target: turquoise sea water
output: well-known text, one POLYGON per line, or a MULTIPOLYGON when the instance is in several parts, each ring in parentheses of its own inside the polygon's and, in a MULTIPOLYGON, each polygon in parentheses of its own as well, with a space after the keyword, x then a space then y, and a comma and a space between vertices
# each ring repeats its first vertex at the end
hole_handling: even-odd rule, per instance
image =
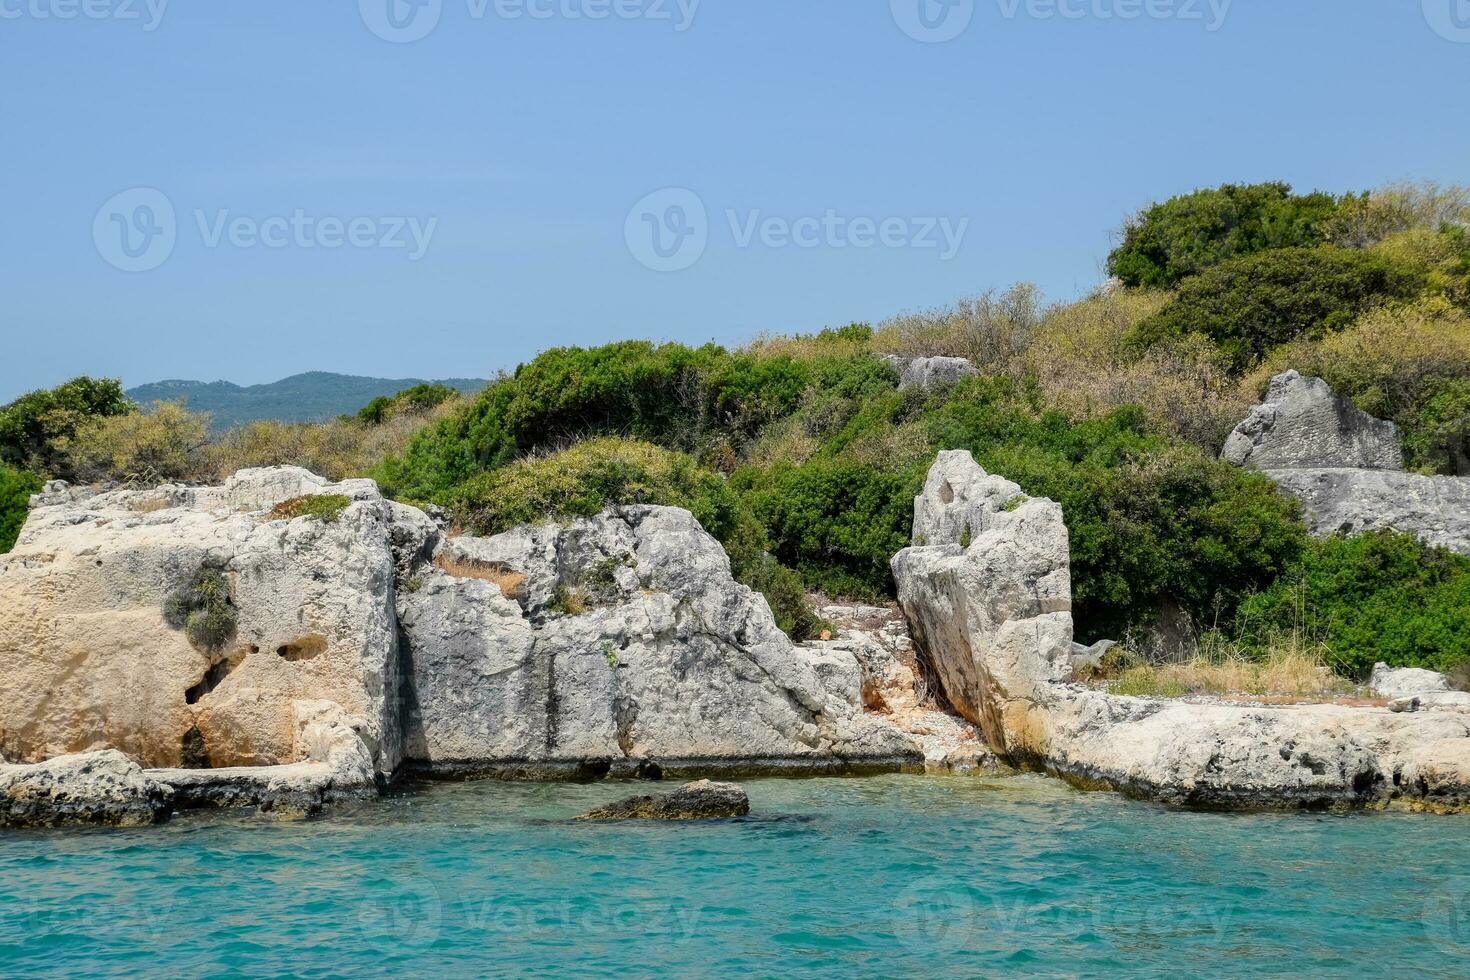
POLYGON ((273 823, 254 817, 199 815, 147 830, 0 834, 0 975, 398 975, 451 977, 493 974, 597 975, 898 976, 1098 973, 1461 976, 1470 972, 1470 818, 1402 814, 1238 815, 1181 813, 1029 777, 989 780, 902 777, 750 782, 752 818, 706 825, 570 824, 565 818, 646 786, 474 784, 436 786, 311 823, 273 823))

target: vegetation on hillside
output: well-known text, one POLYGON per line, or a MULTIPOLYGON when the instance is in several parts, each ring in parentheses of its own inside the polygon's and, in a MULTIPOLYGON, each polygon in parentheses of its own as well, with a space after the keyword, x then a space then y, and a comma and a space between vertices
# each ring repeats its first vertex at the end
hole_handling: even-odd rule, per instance
POLYGON ((442 505, 462 528, 490 534, 524 522, 590 516, 609 504, 646 502, 688 507, 727 548, 736 577, 766 594, 783 629, 802 639, 822 629, 805 604, 804 589, 864 600, 891 595, 890 557, 909 542, 913 499, 937 450, 968 448, 983 466, 1063 505, 1070 532, 1077 626, 1082 639, 1148 635, 1164 612, 1185 612, 1203 633, 1211 678, 1233 674, 1244 657, 1259 677, 1325 660, 1362 674, 1375 660, 1446 667, 1470 658, 1470 560, 1425 548, 1404 535, 1309 540, 1297 509, 1264 478, 1218 461, 1223 439, 1261 395, 1271 374, 1288 367, 1322 376, 1365 410, 1400 424, 1411 466, 1426 472, 1470 473, 1470 191, 1402 185, 1367 194, 1296 194, 1283 183, 1202 190, 1149 207, 1126 225, 1109 267, 1119 281, 1076 303, 1049 306, 1026 284, 871 326, 856 324, 801 337, 764 337, 741 349, 629 341, 596 348, 554 348, 468 399, 431 384, 370 403, 355 416, 315 425, 252 424, 198 446, 199 419, 178 406, 157 409, 147 425, 129 411, 89 411, 13 440, 10 458, 43 474, 72 473, 102 480, 210 479, 241 466, 297 463, 334 478, 370 474, 398 499, 442 505), (968 357, 981 375, 933 392, 903 391, 883 355, 968 357))

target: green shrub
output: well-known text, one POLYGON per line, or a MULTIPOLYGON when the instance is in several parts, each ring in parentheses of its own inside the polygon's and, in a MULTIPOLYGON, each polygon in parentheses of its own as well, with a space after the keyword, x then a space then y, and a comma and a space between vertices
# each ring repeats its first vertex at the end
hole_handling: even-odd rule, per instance
POLYGON ((1287 183, 1266 183, 1254 185, 1225 185, 1180 196, 1148 208, 1125 226, 1123 241, 1108 257, 1109 273, 1132 287, 1172 288, 1182 280, 1228 260, 1272 249, 1317 245, 1324 241, 1324 224, 1336 214, 1340 203, 1330 194, 1293 195, 1287 183))
POLYGON ((303 517, 315 517, 327 523, 334 523, 339 520, 342 513, 353 501, 345 495, 331 494, 322 494, 297 497, 277 504, 268 515, 268 520, 293 520, 303 517))
POLYGON ((166 598, 163 609, 164 621, 173 629, 182 630, 194 646, 207 652, 218 652, 234 640, 237 628, 237 614, 230 597, 229 584, 222 565, 208 560, 166 598))
POLYGON ((358 412, 356 418, 365 424, 378 426, 399 415, 427 413, 446 402, 459 397, 459 392, 455 389, 441 384, 427 383, 410 388, 391 396, 381 396, 372 400, 358 412))
POLYGON ((1217 344, 1225 363, 1235 372, 1249 369, 1274 347, 1296 340, 1319 338, 1348 327, 1364 312, 1386 301, 1411 299, 1428 285, 1426 273, 1372 253, 1327 247, 1282 249, 1231 260, 1182 282, 1177 297, 1156 314, 1139 324, 1128 336, 1128 344, 1136 351, 1198 332, 1217 344))
POLYGON ((1312 541, 1275 584, 1242 603, 1237 619, 1244 638, 1258 646, 1264 646, 1272 634, 1291 630, 1326 646, 1335 665, 1361 679, 1367 676, 1376 662, 1446 671, 1470 657, 1470 558, 1424 545, 1411 536, 1384 531, 1350 537, 1337 536, 1312 541))
POLYGON ((43 481, 35 474, 0 464, 0 554, 7 553, 12 549, 28 514, 30 496, 42 490, 43 481))
POLYGON ((79 426, 88 419, 126 415, 136 411, 136 407, 124 396, 120 381, 96 380, 83 375, 51 390, 39 390, 27 394, 0 409, 0 462, 25 468, 54 477, 71 478, 61 443, 75 435, 79 426))

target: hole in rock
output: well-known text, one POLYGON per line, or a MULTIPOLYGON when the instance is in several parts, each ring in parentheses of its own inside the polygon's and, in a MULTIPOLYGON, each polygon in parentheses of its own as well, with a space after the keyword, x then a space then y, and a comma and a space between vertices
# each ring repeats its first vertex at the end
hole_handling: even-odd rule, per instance
POLYGON ((955 494, 951 484, 947 480, 940 489, 940 494, 942 502, 947 505, 953 503, 955 499, 955 494))
POLYGON ((281 658, 289 662, 295 662, 314 659, 326 651, 328 644, 325 637, 313 634, 299 638, 279 647, 276 652, 281 658))
POLYGON ((181 767, 185 769, 207 769, 211 767, 204 739, 198 727, 194 726, 184 734, 181 740, 181 767))

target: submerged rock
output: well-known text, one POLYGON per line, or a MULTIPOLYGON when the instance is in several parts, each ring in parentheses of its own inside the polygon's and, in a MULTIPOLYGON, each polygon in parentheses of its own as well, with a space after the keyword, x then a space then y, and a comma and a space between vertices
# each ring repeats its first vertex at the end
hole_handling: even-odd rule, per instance
POLYGON ((109 750, 61 757, 33 765, 0 765, 0 827, 56 827, 90 825, 133 827, 149 825, 166 819, 171 811, 173 792, 169 787, 154 779, 120 751, 109 750))
POLYGON ((1179 805, 1227 808, 1354 807, 1400 804, 1435 810, 1470 809, 1470 707, 1453 694, 1422 694, 1419 701, 1435 710, 1408 712, 1344 705, 1252 705, 1152 700, 1118 696, 1069 683, 1072 632, 1066 528, 1054 503, 1013 496, 1015 485, 986 473, 965 453, 942 453, 915 505, 915 540, 933 541, 900 552, 893 565, 901 601, 951 703, 982 728, 991 749, 1012 764, 1051 772, 1083 787, 1108 788, 1179 805), (967 546, 955 542, 955 535, 970 536, 967 546))
POLYGON ((736 784, 704 780, 686 784, 670 794, 659 796, 638 796, 595 809, 576 818, 580 821, 653 820, 658 821, 686 821, 728 819, 747 815, 750 810, 749 799, 743 788, 736 784))

